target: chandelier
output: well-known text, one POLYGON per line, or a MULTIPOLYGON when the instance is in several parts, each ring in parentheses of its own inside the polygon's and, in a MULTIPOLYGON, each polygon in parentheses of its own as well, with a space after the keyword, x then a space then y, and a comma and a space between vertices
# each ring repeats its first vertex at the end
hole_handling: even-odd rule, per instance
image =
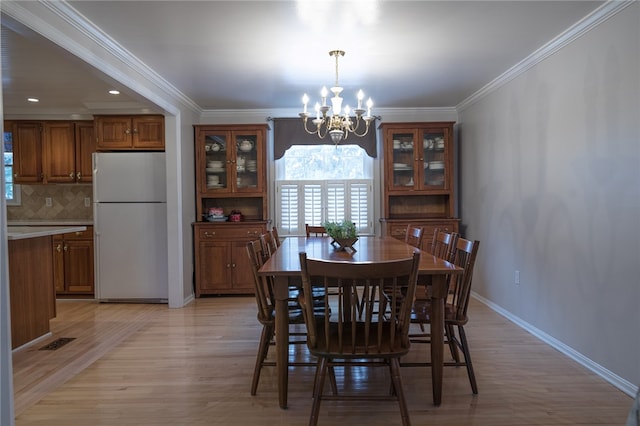
POLYGON ((350 115, 352 111, 348 105, 342 108, 342 104, 343 98, 339 96, 344 89, 339 86, 338 63, 339 56, 344 56, 346 52, 339 50, 329 51, 329 55, 335 58, 335 85, 330 90, 334 95, 331 99, 331 107, 327 105, 327 97, 328 93, 326 87, 323 87, 321 91, 321 103, 315 103, 316 118, 310 121, 315 125, 315 130, 309 130, 307 126, 308 118, 312 115, 307 112, 307 105, 309 101, 309 97, 305 93, 302 99, 303 105, 303 112, 298 113, 303 120, 305 130, 310 134, 316 134, 321 138, 325 138, 328 133, 332 140, 336 145, 342 140, 347 138, 351 132, 356 136, 361 137, 367 135, 371 121, 375 120, 371 114, 371 110, 373 103, 370 97, 366 103, 366 116, 362 103, 365 95, 361 89, 357 95, 357 107, 353 111, 355 114, 355 122, 350 115))

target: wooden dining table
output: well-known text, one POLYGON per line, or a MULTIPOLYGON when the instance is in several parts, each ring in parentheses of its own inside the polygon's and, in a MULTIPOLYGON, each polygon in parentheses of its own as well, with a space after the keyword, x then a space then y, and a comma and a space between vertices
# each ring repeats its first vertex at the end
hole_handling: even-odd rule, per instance
MULTIPOLYGON (((276 363, 278 382, 279 406, 287 409, 289 338, 288 304, 289 292, 289 277, 301 275, 299 252, 306 252, 308 258, 338 261, 364 263, 388 261, 411 257, 416 248, 404 242, 392 237, 360 236, 357 242, 353 245, 354 251, 348 249, 344 251, 337 250, 331 243, 331 237, 287 237, 260 269, 258 275, 274 277, 274 286, 276 333, 276 363)), ((444 301, 448 293, 447 278, 450 274, 461 274, 463 269, 453 264, 422 251, 419 267, 419 276, 431 275, 431 284, 429 294, 431 298, 431 359, 433 402, 436 406, 441 404, 443 368, 444 336, 444 301)))

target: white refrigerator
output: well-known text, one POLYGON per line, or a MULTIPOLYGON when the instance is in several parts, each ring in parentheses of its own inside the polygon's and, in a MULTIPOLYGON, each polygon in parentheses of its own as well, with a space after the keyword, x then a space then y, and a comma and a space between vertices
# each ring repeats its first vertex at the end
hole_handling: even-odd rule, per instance
POLYGON ((121 302, 166 303, 168 298, 167 259, 167 228, 165 154, 158 152, 93 153, 93 195, 95 267, 95 298, 102 302, 121 302))

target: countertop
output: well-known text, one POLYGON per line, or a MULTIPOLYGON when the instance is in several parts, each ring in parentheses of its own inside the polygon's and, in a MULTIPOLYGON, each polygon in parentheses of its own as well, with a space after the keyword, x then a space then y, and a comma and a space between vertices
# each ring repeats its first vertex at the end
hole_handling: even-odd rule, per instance
POLYGON ((8 240, 16 240, 49 236, 73 232, 79 232, 87 230, 86 226, 73 226, 69 225, 67 226, 8 226, 7 229, 8 240))
POLYGON ((93 221, 85 219, 76 219, 54 220, 47 220, 37 219, 35 220, 8 220, 7 223, 8 226, 67 226, 71 225, 74 226, 78 225, 89 226, 93 225, 93 221))

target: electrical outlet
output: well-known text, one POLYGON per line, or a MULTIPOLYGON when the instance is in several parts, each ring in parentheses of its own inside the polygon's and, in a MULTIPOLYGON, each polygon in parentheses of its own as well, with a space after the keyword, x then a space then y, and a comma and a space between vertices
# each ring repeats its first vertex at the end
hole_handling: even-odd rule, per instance
POLYGON ((45 199, 45 203, 46 207, 52 207, 52 198, 50 197, 46 197, 45 199))
POLYGON ((91 203, 91 201, 90 197, 85 197, 84 200, 84 206, 86 207, 90 207, 91 203))
POLYGON ((514 280, 515 284, 519 285, 520 283, 520 271, 518 270, 516 270, 514 280))

